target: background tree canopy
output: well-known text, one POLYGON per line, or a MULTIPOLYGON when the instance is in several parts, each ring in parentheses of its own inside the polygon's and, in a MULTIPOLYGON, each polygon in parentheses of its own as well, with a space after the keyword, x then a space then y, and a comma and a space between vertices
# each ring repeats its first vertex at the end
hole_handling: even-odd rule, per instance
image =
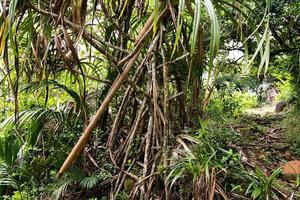
POLYGON ((295 143, 291 141, 300 126, 292 124, 298 120, 298 93, 300 74, 300 2, 291 0, 258 0, 252 1, 234 0, 117 0, 66 0, 40 1, 28 0, 2 0, 0 6, 0 55, 0 99, 0 193, 3 199, 197 199, 282 199, 291 196, 299 197, 297 181, 295 188, 280 188, 276 182, 281 173, 276 163, 272 169, 264 170, 262 166, 245 161, 241 145, 251 144, 247 133, 264 131, 266 124, 272 128, 280 120, 287 133, 285 139, 292 147, 288 150, 296 159, 299 153, 300 136, 295 143), (282 109, 287 106, 290 112, 286 113, 283 120, 276 115, 271 120, 256 119, 255 108, 273 106, 280 100, 282 109), (251 117, 247 128, 243 119, 250 112, 251 117))

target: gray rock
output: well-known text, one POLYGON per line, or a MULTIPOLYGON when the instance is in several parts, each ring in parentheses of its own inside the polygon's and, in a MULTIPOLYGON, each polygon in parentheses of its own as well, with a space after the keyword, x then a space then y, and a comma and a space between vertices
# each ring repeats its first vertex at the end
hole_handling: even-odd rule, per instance
POLYGON ((275 112, 277 113, 283 111, 284 109, 287 105, 285 102, 281 101, 282 102, 277 103, 275 108, 275 112))

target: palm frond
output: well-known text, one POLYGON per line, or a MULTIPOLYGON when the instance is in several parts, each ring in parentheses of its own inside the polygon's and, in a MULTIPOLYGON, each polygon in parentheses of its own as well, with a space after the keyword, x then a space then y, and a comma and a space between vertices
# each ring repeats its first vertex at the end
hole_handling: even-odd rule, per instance
POLYGON ((73 182, 74 181, 71 180, 67 181, 60 185, 60 187, 59 187, 55 190, 54 191, 52 194, 52 199, 53 199, 57 200, 61 198, 67 190, 67 189, 73 182))
POLYGON ((195 47, 196 45, 198 32, 200 24, 201 16, 201 0, 195 0, 195 10, 194 15, 192 28, 191 43, 191 54, 192 56, 195 52, 195 47))
POLYGON ((6 162, 1 161, 1 157, 0 160, 0 186, 10 186, 16 189, 17 189, 17 184, 15 180, 16 179, 13 179, 9 171, 10 166, 5 163, 6 162))
POLYGON ((96 175, 92 176, 91 176, 83 178, 80 182, 81 187, 82 187, 86 189, 90 189, 96 186, 99 180, 98 176, 96 175))
POLYGON ((40 82, 32 82, 26 85, 22 90, 22 91, 26 91, 29 90, 27 89, 36 90, 40 88, 52 85, 56 87, 57 88, 61 89, 68 93, 74 100, 78 106, 80 106, 82 105, 80 95, 74 90, 62 84, 61 84, 54 80, 43 80, 40 82))
MULTIPOLYGON (((204 0, 206 8, 211 20, 210 46, 209 59, 208 76, 207 83, 208 83, 209 83, 211 75, 213 68, 213 62, 216 55, 219 49, 220 41, 220 31, 218 19, 213 6, 210 0, 204 0)), ((208 85, 210 84, 207 84, 207 87, 208 85)))
POLYGON ((15 161, 17 158, 18 153, 20 149, 20 142, 11 136, 7 136, 5 137, 0 137, 0 160, 4 161, 7 165, 12 166, 13 166, 15 161))
POLYGON ((177 48, 178 43, 180 39, 180 36, 182 28, 183 21, 182 17, 183 19, 183 14, 185 7, 185 0, 179 0, 178 13, 177 19, 176 30, 175 39, 172 52, 171 57, 172 58, 177 48))

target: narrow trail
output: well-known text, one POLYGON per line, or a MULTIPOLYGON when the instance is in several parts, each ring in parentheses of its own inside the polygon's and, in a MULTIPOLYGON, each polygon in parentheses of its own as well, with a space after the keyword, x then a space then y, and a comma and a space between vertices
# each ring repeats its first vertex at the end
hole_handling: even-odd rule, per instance
POLYGON ((239 142, 235 145, 240 154, 243 161, 251 166, 255 167, 259 167, 267 173, 281 166, 284 162, 296 159, 296 157, 291 154, 289 149, 290 145, 285 141, 284 134, 284 130, 280 123, 284 117, 283 115, 273 115, 269 116, 262 117, 254 116, 247 116, 241 119, 240 123, 233 126, 234 130, 240 134, 239 142))
MULTIPOLYGON (((286 118, 286 113, 275 113, 275 106, 269 106, 250 110, 235 124, 231 127, 239 134, 239 138, 236 144, 228 145, 238 151, 244 165, 250 170, 254 170, 259 167, 267 176, 271 175, 273 171, 281 167, 287 162, 295 160, 300 160, 299 156, 293 154, 293 151, 285 136, 285 128, 282 122, 286 118)), ((280 176, 276 183, 278 190, 282 195, 294 193, 297 197, 292 199, 296 199, 300 198, 298 188, 295 188, 295 177, 292 181, 283 176, 280 176)))

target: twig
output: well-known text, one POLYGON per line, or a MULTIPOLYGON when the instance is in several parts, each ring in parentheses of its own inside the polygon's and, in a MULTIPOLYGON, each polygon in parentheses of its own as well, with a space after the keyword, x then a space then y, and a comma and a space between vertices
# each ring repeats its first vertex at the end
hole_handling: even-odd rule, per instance
POLYGON ((164 66, 165 65, 169 65, 177 62, 189 56, 189 53, 187 53, 173 60, 171 60, 157 66, 158 69, 164 66))
MULTIPOLYGON (((111 55, 98 44, 98 43, 102 43, 84 29, 83 31, 83 38, 87 40, 92 46, 100 52, 107 57, 107 59, 112 61, 113 63, 117 63, 117 62, 112 55, 111 55)), ((35 6, 30 4, 30 7, 37 12, 46 16, 53 18, 57 20, 59 17, 60 16, 54 13, 43 10, 35 6)), ((65 25, 77 31, 81 31, 82 29, 82 27, 76 24, 75 24, 68 20, 64 19, 63 21, 65 25)))

